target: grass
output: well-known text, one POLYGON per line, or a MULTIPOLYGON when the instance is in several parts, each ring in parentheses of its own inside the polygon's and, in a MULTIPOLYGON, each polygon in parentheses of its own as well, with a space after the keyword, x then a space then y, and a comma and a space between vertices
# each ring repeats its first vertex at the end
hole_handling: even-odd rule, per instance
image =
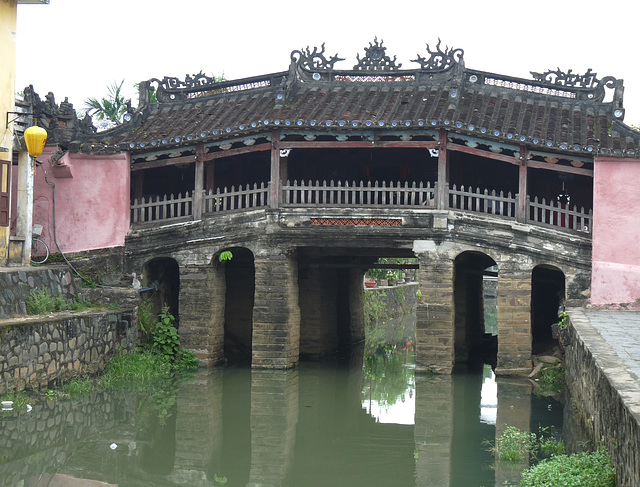
POLYGON ((90 301, 76 300, 69 300, 61 296, 54 296, 44 289, 39 290, 33 290, 26 302, 27 313, 31 315, 39 315, 68 310, 78 311, 95 308, 101 308, 101 306, 90 301))
POLYGON ((521 482, 521 487, 550 487, 557 486, 580 487, 615 487, 615 473, 606 449, 600 449, 591 453, 581 453, 570 455, 556 455, 543 461, 523 472, 521 482))
POLYGON ((535 433, 526 432, 512 426, 508 426, 502 434, 497 438, 493 452, 496 459, 509 462, 518 462, 530 456, 533 451, 537 448, 537 438, 535 433))
POLYGON ((538 393, 545 395, 549 394, 554 395, 559 394, 564 389, 565 383, 565 371, 564 367, 552 366, 547 365, 540 370, 540 374, 538 382, 539 386, 538 393))

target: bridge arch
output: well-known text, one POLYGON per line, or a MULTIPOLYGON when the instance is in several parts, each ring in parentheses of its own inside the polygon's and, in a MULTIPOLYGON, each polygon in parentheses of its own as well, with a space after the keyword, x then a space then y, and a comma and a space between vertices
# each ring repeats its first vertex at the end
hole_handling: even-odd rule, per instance
MULTIPOLYGON (((253 316, 255 293, 255 265, 253 252, 247 248, 240 247, 227 248, 232 254, 232 258, 220 264, 224 269, 225 284, 224 289, 225 298, 224 303, 224 353, 225 359, 231 362, 250 363, 252 354, 253 316)), ((218 259, 219 254, 214 257, 214 261, 218 259)))
POLYGON ((532 335, 532 350, 534 354, 545 351, 553 344, 551 330, 551 324, 557 321, 559 307, 564 304, 566 293, 566 278, 564 272, 558 267, 547 264, 542 264, 534 267, 531 274, 531 313, 532 335))
POLYGON ((457 256, 454 261, 454 362, 456 366, 464 363, 477 362, 489 363, 495 366, 497 353, 497 326, 494 332, 487 331, 485 317, 487 313, 485 295, 491 287, 495 296, 495 286, 498 273, 498 266, 495 260, 485 253, 478 251, 464 251, 457 256))
POLYGON ((173 257, 157 257, 148 261, 143 265, 142 272, 142 288, 141 292, 142 300, 151 304, 150 312, 156 317, 164 307, 168 306, 171 313, 176 319, 176 326, 179 327, 179 316, 180 271, 178 263, 173 257))

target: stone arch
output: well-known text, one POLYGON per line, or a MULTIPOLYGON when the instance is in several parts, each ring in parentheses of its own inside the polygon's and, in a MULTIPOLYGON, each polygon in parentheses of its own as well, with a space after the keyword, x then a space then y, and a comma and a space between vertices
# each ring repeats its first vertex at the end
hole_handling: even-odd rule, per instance
POLYGON ((566 278, 564 272, 556 266, 542 264, 534 267, 531 274, 531 316, 532 338, 532 352, 536 354, 546 350, 554 344, 551 332, 551 324, 557 321, 559 307, 563 304, 566 296, 566 278))
POLYGON ((477 251, 464 251, 457 256, 454 261, 454 363, 458 365, 465 363, 489 363, 495 366, 497 349, 497 328, 493 333, 486 330, 485 295, 491 281, 494 285, 497 274, 497 263, 493 258, 485 253, 477 251))
POLYGON ((234 247, 225 249, 232 253, 232 259, 218 263, 220 252, 214 256, 214 263, 223 268, 225 288, 224 307, 224 353, 225 359, 232 362, 251 363, 253 326, 253 312, 255 296, 255 268, 254 253, 246 247, 234 247))
POLYGON ((176 319, 176 326, 179 327, 180 319, 179 299, 180 291, 180 272, 178 262, 174 259, 170 257, 157 257, 148 261, 143 265, 142 278, 142 287, 141 293, 142 300, 151 304, 150 312, 155 316, 161 311, 164 306, 168 306, 171 313, 176 319))

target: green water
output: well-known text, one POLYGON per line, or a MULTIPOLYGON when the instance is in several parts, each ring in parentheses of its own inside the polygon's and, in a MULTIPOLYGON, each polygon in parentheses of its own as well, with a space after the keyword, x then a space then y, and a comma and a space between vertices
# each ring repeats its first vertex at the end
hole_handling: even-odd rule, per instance
POLYGON ((216 486, 379 486, 464 487, 495 486, 516 481, 523 466, 495 466, 488 448, 503 423, 537 431, 540 426, 562 428, 562 405, 554 400, 531 396, 529 382, 494 379, 489 369, 451 376, 414 376, 411 354, 391 351, 366 360, 358 353, 343 362, 305 363, 291 371, 258 371, 245 368, 226 367, 198 373, 193 379, 142 393, 94 393, 83 399, 34 404, 32 411, 16 416, 12 411, 0 411, 0 486, 216 486))

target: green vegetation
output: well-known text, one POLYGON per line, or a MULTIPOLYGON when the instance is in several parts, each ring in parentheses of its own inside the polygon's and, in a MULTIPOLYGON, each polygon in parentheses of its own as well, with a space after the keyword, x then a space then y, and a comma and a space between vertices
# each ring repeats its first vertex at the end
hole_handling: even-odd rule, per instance
POLYGON ((99 120, 107 120, 117 124, 121 123, 122 116, 126 113, 127 109, 126 101, 122 93, 122 87, 124 83, 124 79, 118 83, 115 80, 108 88, 108 96, 99 99, 92 97, 85 100, 85 105, 86 113, 91 117, 95 116, 99 120))
POLYGON ((388 346, 371 354, 366 355, 364 361, 364 376, 362 396, 363 400, 370 399, 376 400, 380 406, 391 406, 399 400, 404 402, 406 393, 409 388, 415 388, 415 376, 414 369, 406 366, 411 359, 410 352, 400 350, 393 346, 388 346))
POLYGON ((557 395, 564 389, 565 383, 565 371, 564 367, 557 365, 552 366, 547 364, 546 363, 540 371, 538 382, 539 387, 538 394, 543 395, 557 395))
POLYGON ((508 426, 501 435, 497 438, 495 446, 493 450, 494 455, 497 460, 512 462, 518 462, 530 456, 537 446, 537 438, 535 433, 526 432, 512 426, 508 426))
POLYGON ((606 449, 600 449, 591 453, 581 453, 570 455, 557 455, 544 460, 522 473, 521 487, 545 487, 558 486, 581 487, 615 487, 615 473, 606 449))
POLYGON ((376 325, 384 319, 387 315, 387 294, 385 290, 373 290, 364 294, 365 324, 365 354, 369 354, 373 353, 378 349, 386 345, 385 331, 384 328, 376 325))
POLYGON ((552 487, 556 486, 589 487, 614 487, 615 474, 607 450, 603 448, 590 453, 581 453, 566 455, 566 445, 549 434, 551 428, 542 428, 539 434, 523 431, 509 425, 497 440, 495 446, 492 450, 497 460, 509 462, 518 462, 529 459, 537 463, 522 473, 520 487, 552 487))
POLYGON ((45 289, 33 290, 26 302, 27 314, 34 315, 47 314, 53 312, 69 310, 77 311, 95 308, 100 308, 99 304, 88 301, 78 300, 69 300, 60 296, 53 296, 45 289))
POLYGON ((232 260, 233 256, 232 252, 227 250, 222 252, 221 252, 219 256, 219 262, 223 262, 227 261, 232 260))

